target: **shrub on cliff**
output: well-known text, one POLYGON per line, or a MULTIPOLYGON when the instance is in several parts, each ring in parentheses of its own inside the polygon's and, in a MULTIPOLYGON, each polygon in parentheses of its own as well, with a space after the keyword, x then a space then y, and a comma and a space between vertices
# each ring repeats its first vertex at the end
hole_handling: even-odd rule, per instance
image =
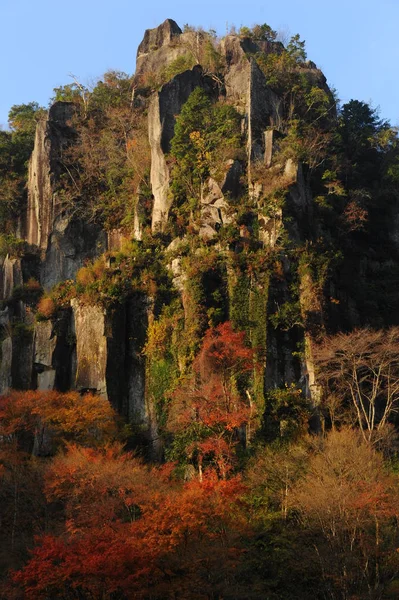
POLYGON ((241 133, 240 129, 241 117, 233 106, 220 102, 213 104, 203 89, 197 88, 192 93, 177 118, 170 153, 175 162, 172 173, 172 180, 171 191, 175 199, 174 208, 177 213, 182 212, 186 214, 197 209, 199 200, 203 195, 205 182, 210 175, 214 175, 223 168, 227 159, 236 157, 240 152, 241 133))

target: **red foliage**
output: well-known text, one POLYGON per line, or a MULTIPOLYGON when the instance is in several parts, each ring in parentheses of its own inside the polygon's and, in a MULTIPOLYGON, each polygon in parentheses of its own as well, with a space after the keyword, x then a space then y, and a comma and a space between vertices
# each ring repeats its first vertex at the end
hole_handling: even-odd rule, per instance
POLYGON ((205 381, 210 374, 220 374, 224 377, 227 377, 233 373, 240 374, 250 371, 253 367, 254 351, 245 345, 245 332, 234 332, 231 322, 225 322, 217 327, 208 330, 204 337, 201 349, 193 364, 194 371, 205 381))
POLYGON ((205 459, 209 465, 213 463, 220 475, 224 478, 234 462, 234 449, 238 440, 238 430, 250 420, 251 410, 247 396, 239 380, 254 368, 254 351, 245 346, 245 332, 234 332, 231 323, 227 322, 207 331, 200 351, 193 364, 193 376, 176 391, 169 418, 169 429, 176 434, 192 431, 194 437, 191 441, 187 438, 187 456, 196 456, 200 477, 205 459))
MULTIPOLYGON (((31 600, 43 597, 54 597, 71 589, 78 594, 106 598, 115 592, 141 598, 153 593, 158 597, 165 597, 161 590, 190 589, 199 577, 202 569, 208 576, 210 567, 220 571, 221 553, 226 567, 239 557, 238 540, 246 528, 240 509, 240 497, 245 490, 239 478, 221 481, 211 474, 202 483, 196 480, 183 485, 165 480, 165 470, 146 467, 129 455, 122 455, 116 447, 101 452, 72 448, 54 464, 47 485, 47 491, 50 496, 64 502, 67 514, 73 516, 76 527, 67 529, 62 537, 44 536, 38 542, 27 565, 13 576, 13 584, 19 587, 22 597, 31 600), (120 505, 132 502, 137 508, 136 517, 127 522, 115 508, 119 501, 120 505), (91 518, 82 518, 91 511, 91 518)), ((191 597, 189 591, 184 597, 191 597)))

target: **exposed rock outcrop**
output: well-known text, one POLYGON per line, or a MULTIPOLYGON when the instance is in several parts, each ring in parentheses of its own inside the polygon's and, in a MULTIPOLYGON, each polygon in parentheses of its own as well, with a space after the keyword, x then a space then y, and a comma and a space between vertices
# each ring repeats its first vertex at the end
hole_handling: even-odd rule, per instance
POLYGON ((136 79, 147 72, 156 72, 163 68, 168 64, 174 60, 186 50, 179 47, 177 41, 182 32, 176 22, 171 19, 166 19, 161 25, 155 28, 146 30, 143 39, 138 48, 136 62, 136 79))
MULTIPOLYGON (((191 94, 199 86, 214 99, 231 104, 240 112, 244 151, 233 154, 241 160, 229 160, 223 170, 223 161, 212 170, 199 199, 191 232, 197 232, 208 247, 219 248, 212 239, 223 225, 237 223, 236 238, 226 252, 235 251, 244 270, 246 254, 275 247, 284 224, 290 239, 303 242, 312 220, 312 200, 301 165, 293 161, 277 166, 272 162, 281 138, 279 128, 284 117, 282 102, 269 86, 266 77, 254 58, 257 52, 282 52, 282 44, 228 35, 216 49, 225 57, 225 68, 211 73, 209 64, 195 66, 175 76, 159 89, 148 85, 148 80, 165 81, 166 68, 183 55, 190 65, 200 59, 206 34, 196 31, 183 32, 173 20, 167 19, 161 26, 146 31, 137 53, 137 65, 133 86, 139 91, 131 103, 137 111, 148 109, 148 136, 151 150, 152 232, 165 232, 172 203, 169 155, 177 117, 191 94), (262 181, 262 170, 276 170, 291 213, 277 205, 274 210, 267 202, 266 178, 262 181), (248 182, 249 202, 245 199, 248 182), (236 223, 237 213, 242 221, 236 223)), ((107 309, 73 300, 71 308, 59 310, 52 321, 34 322, 29 307, 14 298, 8 311, 0 313, 1 343, 0 392, 8 387, 92 391, 107 398, 118 411, 134 425, 156 454, 161 454, 156 413, 148 383, 149 371, 144 352, 148 327, 156 312, 154 301, 138 291, 107 309)), ((20 230, 31 247, 29 259, 5 257, 0 266, 0 299, 9 300, 15 287, 27 282, 32 273, 47 291, 61 281, 74 279, 79 268, 107 250, 120 252, 126 239, 146 240, 150 209, 151 192, 141 194, 136 182, 132 192, 138 199, 127 223, 133 222, 133 231, 126 233, 122 227, 109 231, 78 216, 63 203, 62 178, 71 176, 63 159, 68 146, 77 139, 72 123, 76 108, 73 103, 57 102, 51 108, 47 118, 39 122, 29 169, 27 210, 20 230)), ((269 295, 269 280, 263 271, 258 279, 253 265, 251 278, 244 273, 242 295, 249 299, 249 330, 256 318, 262 321, 260 338, 263 345, 266 388, 302 380, 305 372, 310 396, 316 388, 311 352, 307 353, 301 374, 299 360, 293 356, 305 336, 298 327, 288 331, 268 326, 268 312, 289 298, 289 265, 284 265, 283 282, 276 281, 269 295)), ((195 319, 187 290, 188 276, 184 269, 191 237, 183 233, 168 246, 166 257, 175 288, 181 299, 186 319, 195 319)), ((315 85, 328 90, 322 73, 310 64, 301 70, 315 85)), ((205 309, 222 311, 222 307, 205 297, 202 316, 205 328, 208 318, 205 309)), ((204 294, 218 296, 217 292, 201 280, 204 294)), ((214 286, 224 286, 226 267, 214 286)), ((181 372, 188 366, 183 354, 181 372)), ((225 318, 230 310, 226 294, 225 318)))
POLYGON ((85 222, 79 218, 65 214, 60 214, 54 221, 50 235, 46 254, 41 266, 41 283, 45 289, 50 289, 59 282, 69 279, 74 279, 77 272, 87 260, 91 260, 106 251, 108 246, 107 233, 97 224, 85 222))
POLYGON ((0 300, 6 300, 11 297, 14 288, 23 284, 23 276, 22 272, 21 259, 11 258, 7 255, 0 265, 0 300))
POLYGON ((206 186, 204 195, 201 201, 201 225, 199 233, 201 237, 211 239, 222 226, 231 223, 233 220, 228 200, 237 198, 241 190, 241 184, 240 180, 242 172, 242 167, 240 162, 236 160, 229 160, 226 166, 226 173, 220 186, 214 178, 209 178, 206 186))
POLYGON ((12 386, 12 343, 10 322, 8 309, 0 311, 0 394, 7 392, 12 386))
POLYGON ((19 302, 18 309, 14 315, 13 321, 11 325, 12 349, 12 364, 11 368, 12 384, 12 388, 23 390, 31 389, 34 385, 33 372, 32 368, 34 353, 34 316, 31 311, 26 308, 22 302, 19 302))
POLYGON ((79 391, 93 391, 108 398, 106 378, 107 362, 107 340, 105 332, 106 322, 105 310, 98 306, 91 306, 81 305, 76 299, 72 303, 74 323, 74 328, 76 335, 77 363, 75 386, 79 391))
POLYGON ((76 373, 74 387, 79 391, 92 391, 106 397, 117 410, 137 426, 149 427, 149 410, 145 398, 145 362, 142 353, 146 339, 150 306, 144 295, 138 294, 123 305, 108 311, 98 306, 82 305, 76 300, 72 300, 74 329, 76 337, 76 373))
POLYGON ((228 68, 225 78, 226 98, 236 106, 237 110, 245 116, 245 129, 247 137, 247 148, 249 160, 260 158, 264 149, 264 132, 267 127, 279 124, 282 117, 282 106, 280 98, 267 86, 266 78, 255 61, 249 54, 259 50, 258 46, 249 40, 242 40, 236 36, 226 36, 221 45, 221 49, 225 56, 228 68))
POLYGON ((92 258, 106 250, 107 246, 106 235, 99 226, 86 222, 73 215, 65 206, 59 193, 61 176, 67 171, 63 161, 63 154, 68 146, 75 139, 75 133, 71 123, 75 112, 75 104, 66 102, 56 102, 50 109, 48 117, 40 121, 37 126, 34 149, 29 165, 28 182, 28 198, 25 222, 22 229, 28 243, 39 248, 42 260, 41 269, 41 281, 46 290, 60 281, 73 278, 78 270, 88 258, 92 258))
POLYGON ((169 189, 170 174, 166 156, 170 149, 170 143, 173 137, 176 116, 180 113, 182 107, 196 87, 210 88, 211 84, 203 75, 201 67, 195 67, 178 75, 162 87, 160 91, 155 93, 151 100, 148 116, 149 138, 151 149, 151 182, 154 199, 152 217, 152 231, 163 231, 166 225, 171 204, 169 189))
POLYGON ((51 321, 45 321, 36 324, 34 332, 34 367, 37 373, 37 388, 40 390, 50 390, 54 389, 56 372, 53 366, 53 357, 56 346, 56 336, 54 335, 53 328, 51 321))
MULTIPOLYGON (((231 103, 244 115, 243 128, 247 141, 247 150, 249 162, 262 159, 265 148, 265 130, 269 127, 278 125, 282 117, 281 99, 267 86, 266 78, 254 59, 247 55, 249 40, 245 43, 235 36, 227 36, 221 46, 226 58, 228 69, 225 78, 226 100, 231 103)), ((149 111, 149 138, 151 149, 151 182, 154 199, 152 218, 152 231, 164 231, 172 201, 169 189, 170 174, 166 156, 170 148, 170 142, 173 136, 176 117, 191 93, 198 86, 216 94, 215 83, 208 77, 204 77, 201 67, 197 66, 191 70, 176 76, 155 93, 151 101, 149 111)), ((170 37, 166 35, 166 44, 161 46, 164 51, 169 50, 170 37)), ((154 31, 152 35, 164 40, 165 36, 154 31)), ((147 41, 144 47, 149 47, 147 41)))
POLYGON ((48 117, 40 121, 37 126, 34 148, 29 166, 28 181, 28 199, 25 229, 27 243, 40 247, 42 251, 47 251, 49 237, 53 229, 54 220, 62 213, 62 204, 57 195, 58 184, 61 170, 62 153, 74 133, 70 123, 74 113, 74 103, 56 102, 50 109, 48 117))

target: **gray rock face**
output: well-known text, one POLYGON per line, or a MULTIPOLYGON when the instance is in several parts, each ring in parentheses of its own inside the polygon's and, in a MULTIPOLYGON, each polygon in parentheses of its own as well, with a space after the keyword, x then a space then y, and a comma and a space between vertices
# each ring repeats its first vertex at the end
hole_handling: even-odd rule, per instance
POLYGON ((36 323, 34 333, 34 350, 33 355, 34 367, 37 373, 37 389, 42 390, 50 390, 54 389, 55 383, 56 371, 53 366, 53 358, 56 346, 57 339, 53 331, 53 327, 51 321, 43 321, 45 322, 36 323))
POLYGON ((75 388, 80 391, 92 391, 108 398, 116 410, 137 426, 149 426, 149 413, 145 398, 145 363, 142 352, 146 339, 149 305, 143 296, 139 295, 131 299, 126 306, 121 306, 111 311, 107 311, 97 306, 82 305, 76 300, 72 301, 75 335, 76 333, 76 365, 75 388))
POLYGON ((47 250, 49 236, 53 228, 54 219, 62 212, 62 206, 57 196, 57 182, 61 173, 60 164, 62 151, 73 132, 69 123, 74 113, 74 107, 73 103, 57 102, 50 109, 48 118, 40 121, 37 126, 33 153, 29 163, 28 182, 28 197, 27 214, 25 228, 27 243, 40 247, 43 251, 47 250))
MULTIPOLYGON (((244 115, 243 127, 247 140, 247 148, 249 163, 262 158, 265 151, 265 130, 269 127, 278 125, 282 117, 282 108, 280 99, 267 85, 266 78, 256 62, 246 54, 251 50, 255 51, 258 46, 249 48, 251 40, 241 40, 236 36, 227 36, 223 42, 221 49, 226 58, 228 69, 225 79, 226 99, 234 104, 238 111, 244 115)), ((166 158, 174 132, 175 118, 193 90, 199 86, 211 90, 210 82, 203 75, 200 67, 195 67, 191 71, 187 71, 175 77, 153 96, 150 103, 149 114, 149 138, 151 149, 151 182, 154 199, 152 218, 152 231, 164 231, 172 202, 169 190, 170 174, 166 158)), ((207 222, 221 223, 213 207, 205 212, 203 234, 208 237, 212 235, 207 222)), ((237 194, 237 190, 231 190, 232 181, 238 178, 231 172, 230 180, 226 182, 226 189, 222 191, 237 194)), ((161 46, 162 50, 169 51, 169 37, 162 36, 158 39, 166 40, 161 46)), ((187 33, 179 37, 180 43, 187 33)), ((147 44, 142 48, 148 48, 147 44)))
POLYGON ((18 311, 19 313, 19 320, 12 324, 12 366, 11 370, 12 380, 12 387, 16 389, 26 390, 34 387, 33 374, 33 367, 34 345, 33 341, 34 331, 34 317, 32 313, 25 308, 21 301, 18 311))
POLYGON ((151 100, 148 115, 149 139, 151 150, 151 183, 154 200, 152 218, 152 231, 163 231, 166 225, 171 204, 171 199, 169 193, 169 170, 166 159, 166 155, 170 150, 170 143, 173 137, 176 116, 180 113, 182 107, 196 87, 206 87, 207 84, 203 77, 202 70, 199 66, 176 76, 168 83, 163 86, 160 91, 155 93, 151 100))
POLYGON ((138 82, 145 73, 157 73, 180 56, 186 53, 187 49, 179 45, 179 39, 182 32, 178 25, 172 19, 167 19, 161 25, 156 28, 146 30, 143 39, 138 48, 137 52, 135 77, 138 82))
MULTIPOLYGON (((107 232, 107 246, 108 250, 113 251, 120 251, 125 243, 129 240, 129 236, 121 229, 114 229, 107 232)), ((135 239, 139 239, 136 236, 135 239)))
POLYGON ((265 149, 264 156, 264 163, 266 168, 270 168, 272 164, 273 155, 274 155, 279 146, 279 140, 281 140, 283 136, 278 130, 270 129, 264 132, 264 145, 265 149))
POLYGON ((12 343, 10 321, 8 308, 3 311, 0 311, 0 394, 6 393, 12 386, 12 343))
POLYGON ((41 281, 44 288, 48 289, 60 281, 73 278, 86 259, 93 258, 107 249, 106 234, 96 225, 81 221, 67 212, 58 194, 61 176, 64 170, 62 162, 62 153, 75 136, 71 123, 75 110, 73 103, 57 102, 51 107, 47 118, 39 122, 37 126, 34 149, 30 160, 28 178, 28 198, 25 223, 22 230, 28 243, 40 249, 42 261, 41 268, 41 281))
POLYGON ((22 285, 23 280, 21 260, 16 258, 11 258, 7 255, 0 267, 0 299, 5 300, 11 297, 14 287, 22 285))
POLYGON ((247 39, 242 40, 236 36, 228 36, 222 41, 221 49, 225 56, 229 68, 225 78, 226 96, 244 116, 244 127, 247 138, 247 149, 249 161, 261 158, 265 148, 264 131, 271 126, 278 126, 282 117, 282 106, 280 98, 267 86, 266 78, 254 59, 249 57, 247 53, 252 53, 260 50, 259 44, 266 44, 265 51, 274 51, 279 49, 281 45, 272 43, 262 42, 257 44, 247 39))
POLYGON ((273 216, 268 215, 264 215, 260 212, 258 216, 259 228, 259 239, 264 245, 264 246, 273 248, 276 244, 281 231, 283 221, 282 214, 282 210, 278 209, 273 216))
POLYGON ((77 300, 73 300, 72 305, 74 318, 76 337, 77 363, 75 386, 78 391, 89 390, 94 391, 108 398, 106 380, 107 358, 107 339, 105 333, 105 326, 106 322, 104 309, 97 306, 93 306, 81 305, 77 300))
POLYGON ((243 170, 241 163, 237 160, 230 159, 226 165, 227 168, 224 179, 221 185, 221 189, 224 194, 232 198, 238 198, 242 190, 241 183, 241 178, 243 170))
POLYGON ((45 289, 49 289, 59 282, 68 279, 74 279, 76 273, 84 264, 87 260, 91 260, 106 251, 108 246, 107 233, 96 224, 84 222, 78 218, 60 214, 54 221, 49 237, 47 251, 41 266, 41 283, 45 289))
POLYGON ((260 159, 264 150, 264 132, 267 127, 272 126, 278 126, 282 115, 281 100, 267 85, 265 76, 257 64, 255 60, 251 58, 250 63, 250 75, 247 106, 248 114, 248 141, 247 143, 249 159, 260 159))
POLYGON ((148 323, 151 306, 144 297, 139 296, 129 301, 126 308, 127 314, 127 321, 126 331, 127 335, 126 346, 126 365, 127 387, 127 409, 129 421, 139 426, 149 427, 149 410, 145 398, 146 375, 145 366, 145 358, 142 353, 146 340, 148 323))
POLYGON ((221 45, 221 51, 225 56, 228 68, 225 78, 226 95, 227 99, 235 105, 238 111, 245 115, 247 111, 248 101, 248 93, 250 73, 250 64, 240 39, 236 36, 226 36, 221 45))
POLYGON ((199 233, 201 237, 211 239, 222 226, 232 222, 233 219, 230 210, 228 199, 237 197, 240 190, 240 180, 242 169, 240 162, 235 160, 231 160, 226 164, 227 169, 222 183, 219 185, 215 179, 209 177, 204 196, 201 200, 201 225, 199 233))
POLYGON ((170 44, 174 37, 179 36, 182 32, 180 28, 174 20, 170 19, 166 19, 162 24, 155 28, 146 30, 142 41, 138 47, 137 54, 137 59, 139 59, 157 50, 166 45, 170 44))
POLYGON ((0 364, 0 394, 6 393, 12 386, 12 376, 11 372, 12 360, 12 342, 11 337, 6 337, 0 344, 1 359, 0 364))

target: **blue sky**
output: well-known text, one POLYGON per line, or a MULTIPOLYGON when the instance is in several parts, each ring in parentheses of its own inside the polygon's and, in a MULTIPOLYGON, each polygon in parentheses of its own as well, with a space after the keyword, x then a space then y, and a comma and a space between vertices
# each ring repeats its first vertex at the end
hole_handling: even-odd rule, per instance
POLYGON ((0 0, 0 70, 2 84, 0 95, 0 124, 6 126, 8 110, 11 106, 35 100, 46 107, 54 87, 70 82, 69 73, 73 73, 84 83, 92 82, 108 69, 117 69, 132 74, 135 69, 136 50, 145 29, 157 26, 166 18, 173 18, 181 27, 185 23, 216 29, 222 35, 230 25, 250 25, 266 22, 274 28, 300 34, 305 39, 308 55, 324 72, 330 85, 336 87, 339 97, 345 102, 354 97, 380 107, 381 116, 390 120, 394 125, 399 124, 399 79, 398 75, 399 55, 399 0, 336 0, 329 2, 322 0, 285 0, 281 2, 269 0, 199 0, 195 2, 171 0, 69 0, 62 2, 55 0, 0 0))

